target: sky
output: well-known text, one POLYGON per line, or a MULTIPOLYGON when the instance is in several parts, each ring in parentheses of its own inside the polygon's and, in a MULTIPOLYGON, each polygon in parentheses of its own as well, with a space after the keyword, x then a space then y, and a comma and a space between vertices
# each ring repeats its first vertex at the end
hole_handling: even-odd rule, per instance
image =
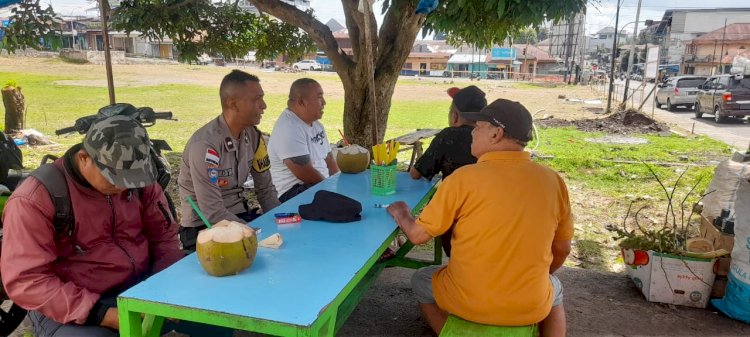
MULTIPOLYGON (((750 3, 746 0, 721 0, 717 1, 703 0, 642 0, 641 7, 640 17, 638 21, 644 21, 648 19, 657 20, 662 19, 665 9, 695 9, 716 8, 716 6, 710 6, 709 3, 720 3, 722 8, 746 8, 750 7, 750 3)), ((617 0, 600 0, 595 3, 589 4, 587 11, 586 24, 587 33, 594 34, 599 30, 608 26, 614 27, 617 7, 617 0)), ((636 16, 638 0, 620 0, 621 3, 619 25, 620 29, 625 25, 636 20, 636 16)), ((635 24, 630 24, 624 27, 626 31, 632 32, 635 24)), ((640 23, 639 30, 644 27, 643 22, 640 23)))
MULTIPOLYGON (((589 0, 586 22, 586 29, 588 34, 592 34, 607 26, 614 26, 617 0, 589 0)), ((691 9, 714 8, 706 4, 712 2, 705 0, 643 0, 639 22, 647 19, 660 20, 666 9, 683 8, 691 9)), ((344 25, 344 16, 340 0, 311 0, 311 5, 320 21, 324 23, 333 18, 344 25)), ((84 15, 86 9, 96 7, 95 2, 88 0, 42 0, 42 3, 51 3, 56 12, 62 15, 84 15)), ((620 11, 620 27, 631 22, 635 21, 638 0, 618 0, 622 3, 620 11)), ((750 3, 746 0, 720 0, 721 6, 725 8, 738 7, 750 7, 750 3)), ((383 0, 376 0, 374 7, 374 12, 379 15, 383 0)), ((632 32, 634 24, 625 25, 625 30, 632 32)), ((380 16, 377 21, 381 22, 380 16)), ((642 23, 639 29, 643 27, 642 23)))

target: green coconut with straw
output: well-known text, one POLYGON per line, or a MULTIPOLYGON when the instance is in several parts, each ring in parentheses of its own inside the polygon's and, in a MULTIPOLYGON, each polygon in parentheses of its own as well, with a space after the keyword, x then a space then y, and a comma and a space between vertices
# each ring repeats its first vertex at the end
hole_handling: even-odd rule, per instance
POLYGON ((354 174, 365 171, 369 165, 370 159, 370 154, 368 150, 356 144, 354 145, 349 145, 339 149, 337 149, 335 157, 338 166, 343 173, 349 173, 354 174))
POLYGON ((223 220, 212 226, 188 195, 187 200, 208 228, 199 232, 196 244, 196 251, 200 264, 208 274, 215 276, 224 276, 237 274, 251 266, 256 256, 258 243, 255 231, 246 225, 233 221, 223 220))

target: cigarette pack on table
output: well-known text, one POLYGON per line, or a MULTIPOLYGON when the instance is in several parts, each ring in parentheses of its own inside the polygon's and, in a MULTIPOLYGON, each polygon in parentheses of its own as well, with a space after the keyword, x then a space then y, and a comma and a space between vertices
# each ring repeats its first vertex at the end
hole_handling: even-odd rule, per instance
POLYGON ((276 224, 285 224, 298 223, 302 221, 302 218, 298 215, 293 215, 295 216, 275 218, 277 219, 275 219, 276 224))

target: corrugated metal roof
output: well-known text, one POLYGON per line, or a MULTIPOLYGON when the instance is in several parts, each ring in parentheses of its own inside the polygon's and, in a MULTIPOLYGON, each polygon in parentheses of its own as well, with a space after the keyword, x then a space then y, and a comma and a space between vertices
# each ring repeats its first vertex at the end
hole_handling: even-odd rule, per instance
POLYGON ((736 41, 750 40, 750 23, 735 23, 726 26, 726 31, 724 27, 710 32, 692 40, 695 44, 702 44, 713 43, 717 41, 723 41, 726 43, 730 43, 736 41))
POLYGON ((537 61, 544 62, 551 61, 549 62, 554 62, 557 60, 548 53, 548 52, 542 49, 532 45, 524 45, 516 47, 520 52, 519 54, 522 59, 524 57, 523 53, 523 49, 526 48, 526 53, 525 58, 536 58, 537 61))
POLYGON ((411 58, 448 58, 452 55, 448 53, 435 53, 415 52, 411 52, 408 57, 411 58))

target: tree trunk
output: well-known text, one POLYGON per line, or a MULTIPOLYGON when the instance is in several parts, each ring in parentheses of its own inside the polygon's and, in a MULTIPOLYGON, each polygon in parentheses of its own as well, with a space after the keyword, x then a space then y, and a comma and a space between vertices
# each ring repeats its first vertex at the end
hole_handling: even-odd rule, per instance
POLYGON ((376 90, 375 94, 377 111, 373 110, 373 105, 371 101, 370 87, 368 81, 356 81, 344 86, 345 94, 344 113, 343 120, 345 136, 353 144, 357 144, 369 149, 374 145, 372 136, 375 125, 373 121, 377 121, 377 139, 379 142, 383 140, 387 129, 387 124, 391 103, 392 97, 398 77, 398 72, 397 74, 374 79, 376 90))
POLYGON ((250 0, 262 12, 270 14, 285 22, 301 28, 314 40, 316 44, 329 58, 342 81, 345 92, 344 117, 344 132, 347 139, 368 149, 373 145, 373 129, 377 129, 376 142, 382 142, 386 131, 392 96, 401 69, 410 52, 417 35, 425 20, 425 15, 415 14, 416 0, 392 0, 379 30, 375 35, 378 29, 374 14, 368 9, 363 13, 358 11, 359 1, 342 1, 348 31, 352 46, 351 55, 346 53, 341 49, 329 28, 309 13, 300 10, 284 2, 275 0, 250 0), (373 106, 371 90, 375 89, 375 103, 373 106), (370 61, 373 66, 372 71, 368 72, 370 61), (374 75, 374 89, 370 84, 374 75), (370 33, 370 37, 366 37, 366 32, 370 33))
POLYGON ((4 127, 5 133, 10 134, 17 132, 24 128, 24 124, 25 100, 20 87, 9 87, 2 88, 2 97, 5 109, 5 122, 4 127))

